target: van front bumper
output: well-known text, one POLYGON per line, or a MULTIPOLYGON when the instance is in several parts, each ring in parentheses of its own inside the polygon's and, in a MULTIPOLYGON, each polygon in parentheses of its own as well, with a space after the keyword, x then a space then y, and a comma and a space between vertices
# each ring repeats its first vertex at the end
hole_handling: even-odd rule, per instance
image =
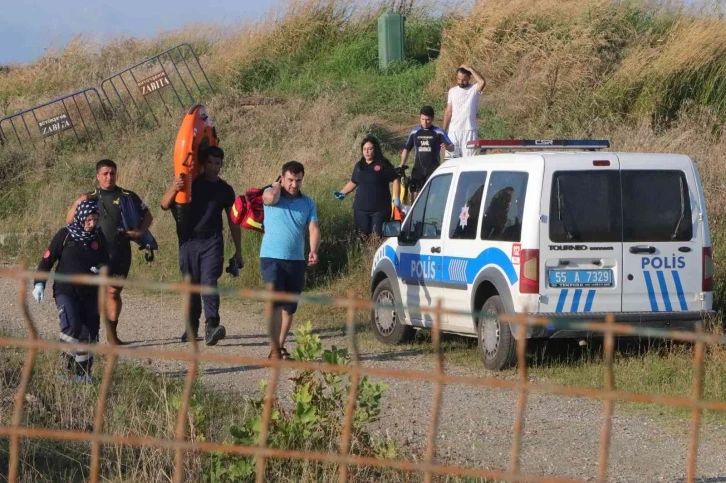
MULTIPOLYGON (((618 313, 614 314, 616 323, 628 324, 638 328, 690 331, 694 331, 697 325, 709 318, 715 316, 715 311, 703 311, 701 312, 648 312, 618 313)), ((555 313, 538 313, 529 315, 552 319, 552 323, 546 326, 533 326, 529 332, 529 338, 573 338, 602 337, 603 333, 599 331, 590 331, 585 328, 577 327, 578 323, 589 322, 603 322, 607 314, 603 313, 575 313, 571 314, 555 313)))

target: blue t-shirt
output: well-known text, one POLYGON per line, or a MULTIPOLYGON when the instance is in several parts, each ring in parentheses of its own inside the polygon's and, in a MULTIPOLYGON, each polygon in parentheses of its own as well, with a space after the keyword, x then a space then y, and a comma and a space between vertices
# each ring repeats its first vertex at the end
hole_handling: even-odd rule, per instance
POLYGON ((309 223, 318 221, 317 210, 314 201, 302 193, 299 197, 291 198, 281 195, 277 204, 264 206, 264 233, 260 253, 260 258, 270 258, 288 260, 305 260, 304 251, 307 227, 309 223))

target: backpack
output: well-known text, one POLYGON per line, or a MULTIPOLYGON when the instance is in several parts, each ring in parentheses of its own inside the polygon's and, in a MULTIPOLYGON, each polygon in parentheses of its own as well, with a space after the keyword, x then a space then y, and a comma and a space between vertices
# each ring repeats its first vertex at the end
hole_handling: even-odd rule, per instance
MULTIPOLYGON (((121 196, 120 209, 124 230, 136 230, 141 224, 142 216, 137 207, 130 196, 121 196)), ((154 251, 158 249, 158 244, 154 236, 148 230, 138 239, 131 240, 139 245, 139 250, 146 250, 145 258, 148 263, 154 261, 154 251)))
POLYGON ((237 224, 246 229, 264 233, 264 228, 263 224, 264 218, 264 210, 263 193, 270 185, 260 188, 251 188, 243 195, 237 196, 231 211, 231 218, 233 223, 237 224))

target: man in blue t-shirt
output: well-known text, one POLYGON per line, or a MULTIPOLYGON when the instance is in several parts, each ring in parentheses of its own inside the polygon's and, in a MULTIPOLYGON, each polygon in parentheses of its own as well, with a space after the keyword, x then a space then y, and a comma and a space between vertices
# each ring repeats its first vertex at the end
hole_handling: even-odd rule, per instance
MULTIPOLYGON (((263 194, 264 210, 264 226, 265 230, 260 251, 260 267, 262 278, 266 284, 272 284, 274 291, 301 294, 304 284, 306 268, 317 264, 320 235, 316 205, 313 200, 301 192, 304 174, 304 166, 296 161, 289 161, 282 166, 281 180, 272 184, 263 194), (304 255, 306 230, 310 235, 310 250, 307 261, 304 255)), ((273 321, 273 335, 279 337, 279 352, 271 351, 268 358, 290 359, 290 353, 283 347, 292 324, 293 316, 297 309, 297 302, 276 302, 274 306, 273 321)))

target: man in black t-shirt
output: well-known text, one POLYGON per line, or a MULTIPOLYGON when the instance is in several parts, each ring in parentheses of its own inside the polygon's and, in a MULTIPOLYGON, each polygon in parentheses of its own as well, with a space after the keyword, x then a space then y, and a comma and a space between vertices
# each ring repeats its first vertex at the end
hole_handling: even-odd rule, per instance
MULTIPOLYGON (((235 247, 234 257, 239 267, 243 265, 241 250, 241 227, 232 222, 230 215, 235 198, 234 189, 218 176, 223 163, 224 153, 220 147, 209 147, 201 156, 204 170, 192 183, 191 200, 188 205, 176 205, 175 200, 176 194, 183 189, 184 181, 181 176, 175 180, 162 198, 161 207, 165 211, 174 208, 173 213, 177 226, 177 233, 179 240, 179 260, 181 273, 191 276, 192 283, 217 287, 217 282, 223 273, 224 257, 223 220, 222 212, 226 212, 230 230, 235 247)), ((202 308, 202 300, 206 320, 205 341, 207 345, 214 345, 226 335, 226 330, 220 323, 219 311, 220 299, 219 295, 207 295, 191 294, 190 323, 193 330, 197 334, 202 308)), ((182 342, 187 342, 186 330, 181 338, 182 342)))
MULTIPOLYGON (((434 111, 432 107, 427 105, 420 110, 420 125, 411 131, 401 155, 401 166, 405 165, 407 159, 410 152, 415 149, 415 160, 409 184, 409 188, 412 203, 418 193, 431 175, 440 164, 441 152, 443 148, 452 153, 455 147, 444 130, 433 125, 434 111)), ((398 198, 399 192, 396 186, 394 186, 394 198, 398 198)))
MULTIPOLYGON (((93 199, 98 203, 99 219, 99 226, 107 241, 110 258, 109 275, 124 278, 128 276, 131 264, 131 240, 140 238, 148 230, 151 225, 153 218, 148 208, 136 193, 122 188, 116 184, 117 174, 117 164, 108 158, 96 162, 96 175, 98 186, 94 191, 87 193, 76 200, 67 213, 66 222, 72 223, 76 208, 82 200, 93 199), (141 225, 135 230, 125 231, 121 214, 121 201, 123 197, 129 197, 142 217, 141 225)), ((107 314, 110 330, 106 337, 118 345, 125 343, 118 338, 117 330, 118 322, 122 308, 122 301, 121 294, 123 287, 109 286, 108 292, 107 314)))

